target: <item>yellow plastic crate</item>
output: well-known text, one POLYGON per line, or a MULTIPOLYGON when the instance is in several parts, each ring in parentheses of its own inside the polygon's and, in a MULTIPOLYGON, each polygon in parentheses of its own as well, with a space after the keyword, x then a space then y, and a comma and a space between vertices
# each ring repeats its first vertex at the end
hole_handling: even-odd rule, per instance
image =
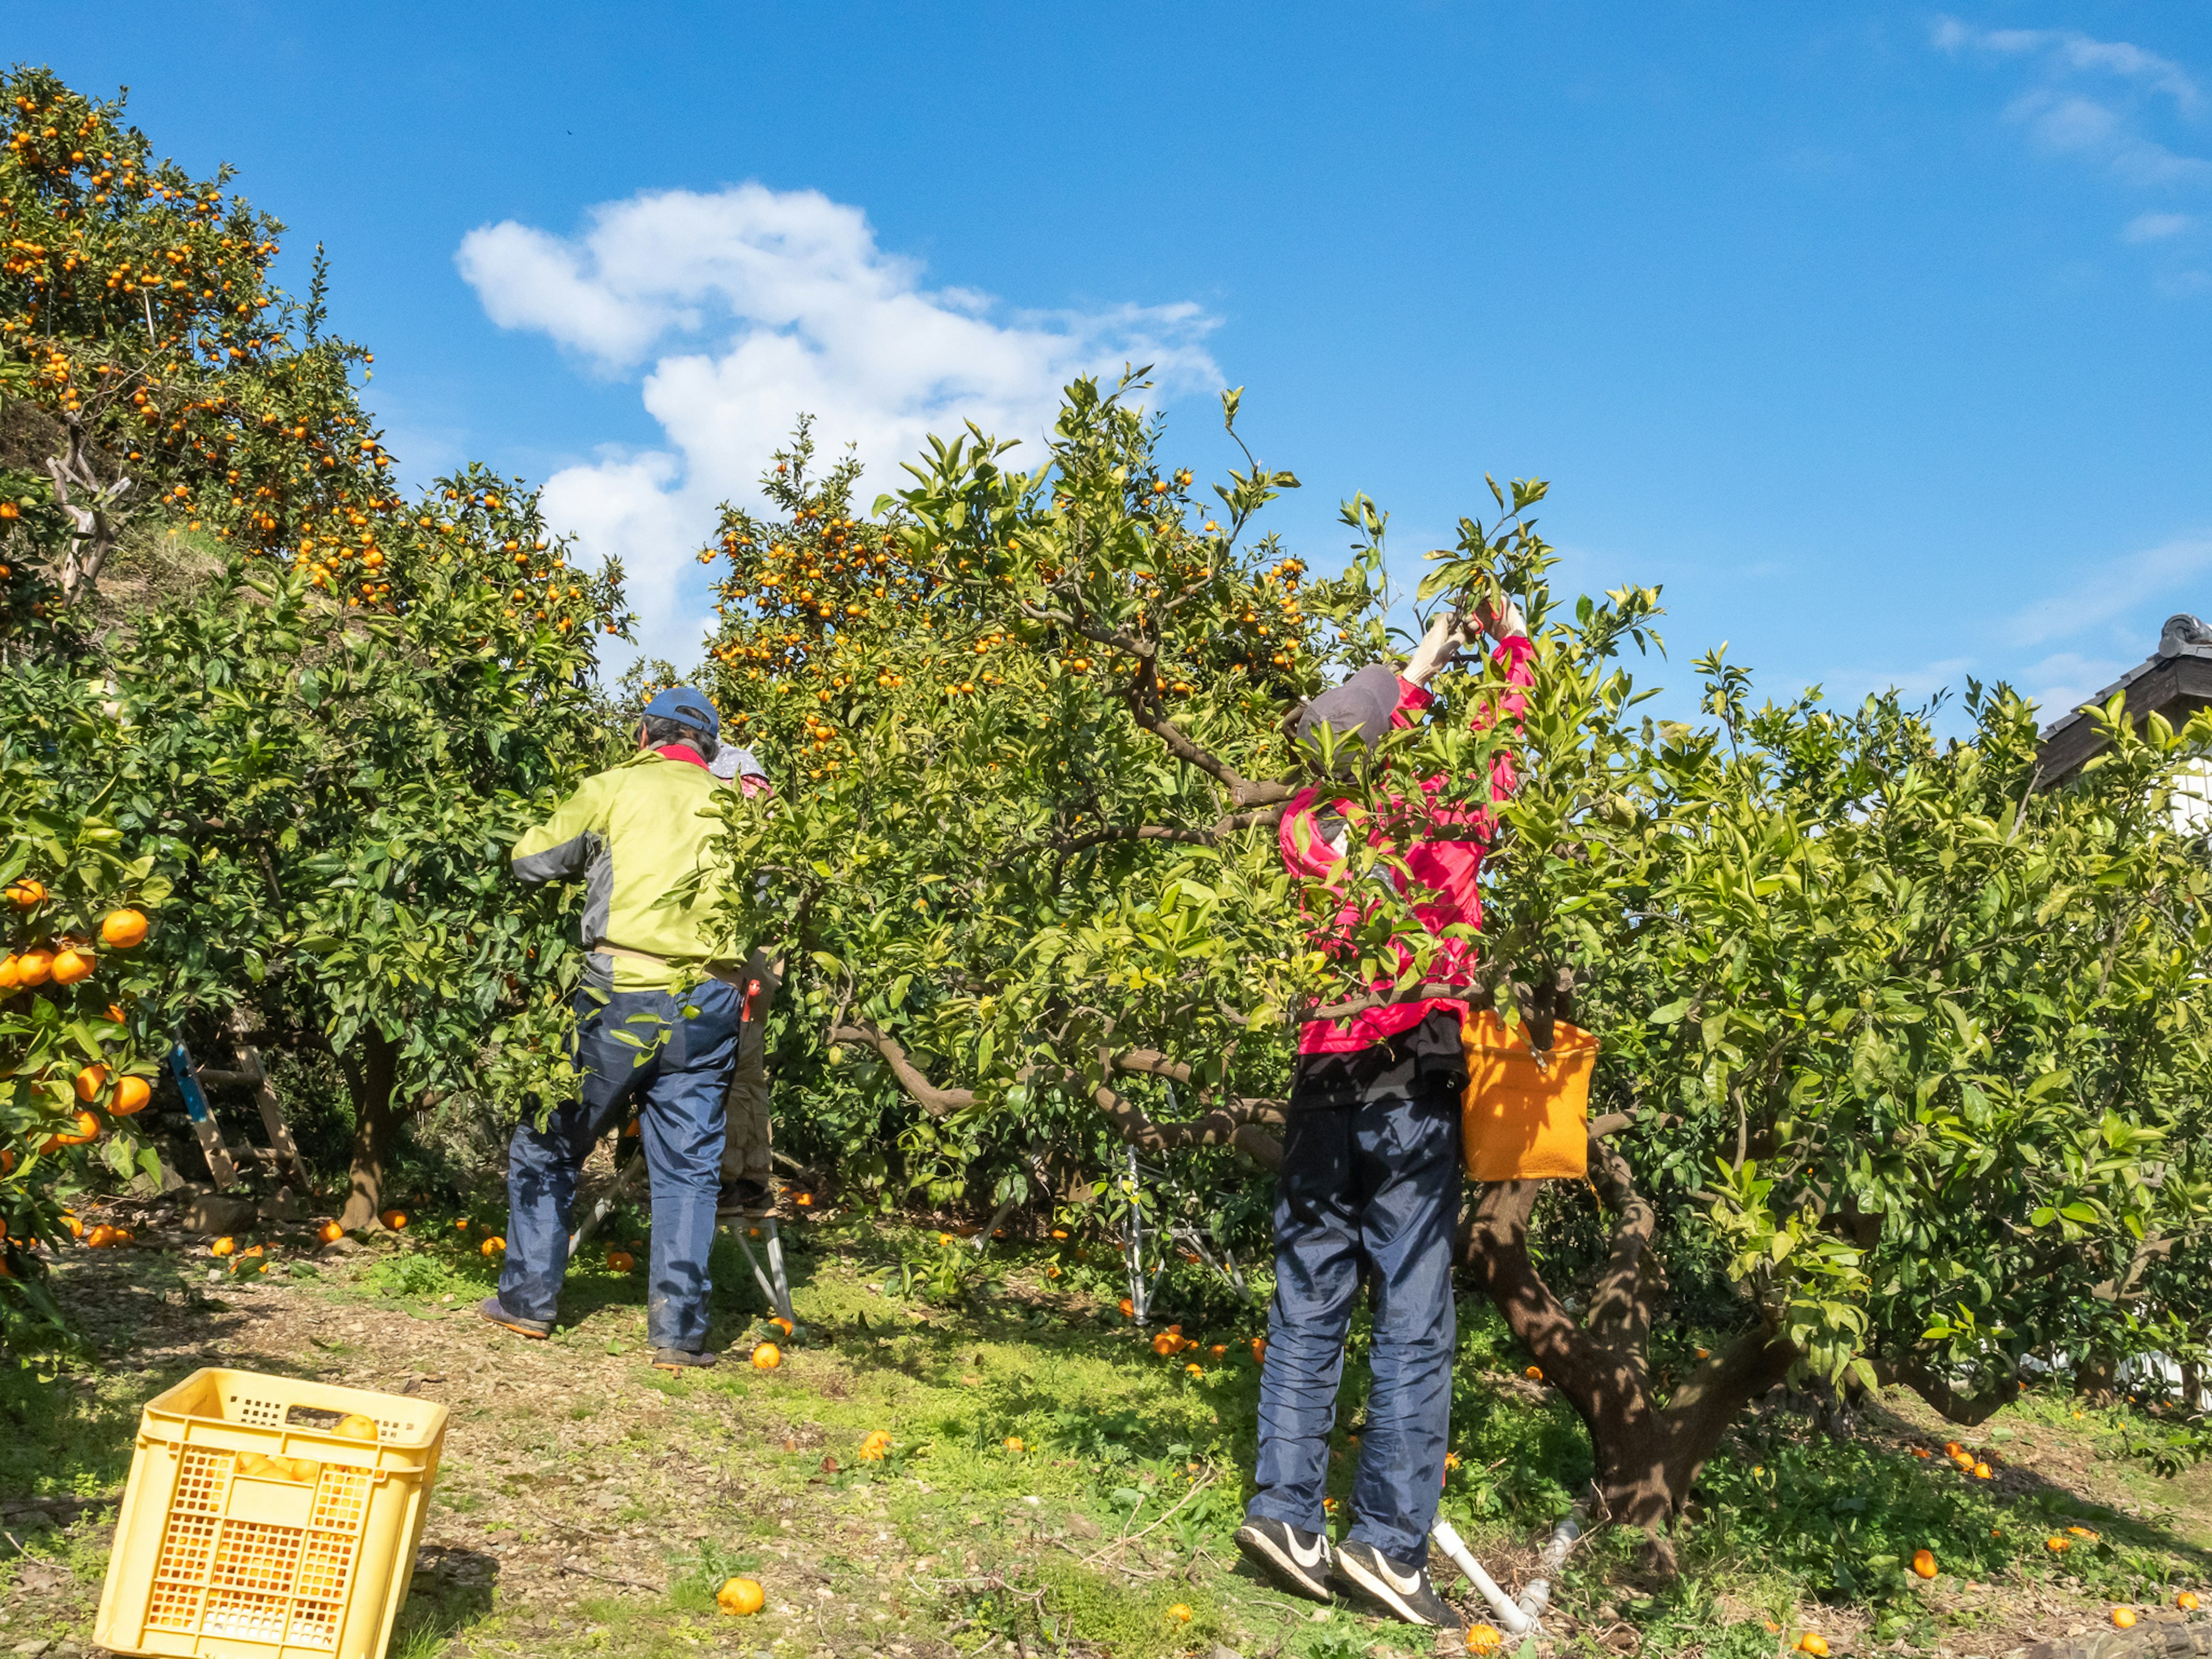
POLYGON ((380 1659, 407 1593, 447 1423, 447 1407, 434 1402, 213 1367, 198 1371, 144 1407, 94 1632, 95 1641, 121 1654, 234 1659, 380 1659), (335 1424, 351 1413, 378 1422, 378 1443, 338 1437, 335 1424), (256 1455, 314 1463, 313 1470, 267 1468, 256 1455))

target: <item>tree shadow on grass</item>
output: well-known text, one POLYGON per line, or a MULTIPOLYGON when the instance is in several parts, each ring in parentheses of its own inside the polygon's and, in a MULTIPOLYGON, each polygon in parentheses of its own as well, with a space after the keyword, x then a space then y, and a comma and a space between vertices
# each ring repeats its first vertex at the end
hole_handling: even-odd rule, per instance
POLYGON ((426 1544, 418 1551, 414 1577, 387 1650, 388 1659, 427 1659, 457 1636, 490 1616, 500 1567, 497 1559, 482 1552, 426 1544))
MULTIPOLYGON (((2167 1528, 2115 1510, 2096 1498, 2030 1468, 2008 1462, 2001 1466, 1991 1483, 1995 1500, 2013 1510, 2027 1510, 2040 1522, 2061 1528, 2069 1523, 2094 1521, 2101 1534, 2140 1548, 2155 1550, 2195 1564, 2201 1570, 2212 1571, 2212 1551, 2167 1528)), ((1905 1443, 1929 1444, 1930 1436, 1877 1400, 1866 1400, 1858 1413, 1871 1430, 1905 1443)), ((1899 1448, 1895 1456, 1925 1467, 1942 1465, 1943 1455, 1937 1442, 1934 1457, 1923 1461, 1899 1448)), ((1949 1433, 1963 1443, 1981 1444, 1983 1440, 1973 1431, 1953 1430, 1949 1433)), ((1937 1480, 1945 1477, 1942 1468, 1929 1468, 1937 1480)))

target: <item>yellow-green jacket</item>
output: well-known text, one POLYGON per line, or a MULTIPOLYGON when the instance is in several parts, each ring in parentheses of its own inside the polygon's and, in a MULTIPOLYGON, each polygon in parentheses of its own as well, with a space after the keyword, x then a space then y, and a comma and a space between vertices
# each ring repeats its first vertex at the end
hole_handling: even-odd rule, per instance
POLYGON ((512 850, 513 870, 526 884, 583 876, 587 883, 581 942, 593 952, 586 982, 622 990, 684 988, 705 977, 705 963, 716 956, 707 927, 726 873, 712 857, 711 844, 721 828, 713 809, 724 785, 705 766, 645 750, 621 764, 586 779, 544 823, 523 834, 512 850), (682 900, 671 896, 680 888, 689 888, 682 900), (658 962, 623 954, 639 951, 658 962))

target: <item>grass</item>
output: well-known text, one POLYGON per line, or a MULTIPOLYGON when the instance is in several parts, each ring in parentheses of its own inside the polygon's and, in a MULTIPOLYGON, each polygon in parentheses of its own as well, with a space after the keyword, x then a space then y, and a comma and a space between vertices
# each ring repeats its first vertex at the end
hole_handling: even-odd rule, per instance
MULTIPOLYGON (((420 1224, 399 1249, 271 1278, 216 1315, 174 1310, 181 1325, 216 1318, 252 1364, 392 1388, 404 1374, 434 1370, 454 1408, 424 1558, 391 1651, 404 1659, 459 1659, 513 1652, 641 1658, 696 1651, 886 1653, 892 1640, 1108 1653, 1139 1659, 1231 1646, 1306 1659, 1426 1649, 1416 1634, 1286 1600, 1243 1570, 1229 1540, 1249 1492, 1259 1373, 1246 1349, 1261 1316, 1215 1279, 1171 1278, 1163 1300, 1202 1347, 1166 1361, 1097 1297, 1117 1291, 1110 1255, 1081 1243, 972 1250, 872 1218, 792 1228, 789 1256, 803 1329, 779 1367, 665 1374, 641 1366, 643 1277, 581 1258, 553 1342, 523 1345, 465 1316, 497 1276, 471 1231, 420 1224), (737 1573, 769 1586, 769 1609, 742 1623, 718 1613, 714 1589, 737 1573), (875 1430, 892 1437, 881 1461, 860 1455, 875 1430)), ((1972 1442, 1999 1473, 1983 1483, 1911 1448, 1940 1448, 1948 1431, 1903 1395, 1869 1404, 1855 1433, 1835 1438, 1779 1397, 1746 1419, 1705 1474, 1677 1539, 1685 1572, 1666 1587, 1641 1579, 1632 1539, 1601 1532, 1559 1577, 1556 1653, 1638 1653, 1765 1656, 1801 1629, 1918 1653, 1998 1651, 2033 1619, 2082 1619, 2212 1578, 2212 1492, 2192 1459, 2174 1474, 2136 1448, 2169 1443, 2175 1428, 2130 1405, 2094 1411, 2057 1392, 2029 1394, 1972 1442), (1925 1547, 1942 1565, 1928 1583, 1905 1566, 1925 1547)), ((1558 1395, 1520 1375, 1526 1359, 1485 1305, 1463 1305, 1446 1512, 1509 1582, 1590 1473, 1586 1437, 1558 1395)), ((138 1406, 188 1362, 150 1370, 0 1373, 0 1496, 102 1496, 120 1487, 138 1406)), ((99 1512, 22 1540, 69 1580, 27 1601, 51 1621, 30 1634, 82 1633, 105 1549, 99 1512)), ((71 1260, 64 1293, 144 1321, 176 1270, 146 1251, 71 1260)), ((717 1249, 714 1340, 738 1360, 765 1330, 760 1294, 727 1241, 717 1249)), ((1367 1370, 1364 1327, 1354 1329, 1329 1490, 1345 1515, 1367 1370)), ((638 1217, 621 1217, 617 1238, 642 1237, 638 1217)), ((0 1583, 25 1568, 0 1559, 0 1583)))

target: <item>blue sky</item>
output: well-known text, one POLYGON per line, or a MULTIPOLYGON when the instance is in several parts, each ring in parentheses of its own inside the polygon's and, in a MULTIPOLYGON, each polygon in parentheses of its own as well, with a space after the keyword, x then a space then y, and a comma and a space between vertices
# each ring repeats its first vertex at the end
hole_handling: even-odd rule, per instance
POLYGON ((334 265, 334 324, 378 353, 371 401, 414 478, 470 455, 544 482, 563 521, 630 561, 653 644, 678 654, 704 605, 689 550, 798 406, 863 449, 881 486, 918 434, 974 411, 1008 434, 1039 428, 1059 379, 1137 351, 1161 361, 1172 451, 1206 471, 1225 464, 1212 395, 1243 384, 1248 439, 1306 483, 1277 521, 1309 556, 1335 557, 1334 502, 1359 488, 1384 502, 1407 580, 1492 472, 1553 480, 1547 525, 1577 584, 1663 583, 1676 687, 1697 651, 1723 640, 1778 693, 1820 681, 1837 696, 2002 677, 2058 703, 2096 689, 2148 653, 2165 614, 2212 606, 2212 9, 2200 3, 1771 6, 1749 3, 720 7, 113 3, 88 30, 79 6, 12 7, 9 55, 49 62, 88 92, 129 83, 134 118, 188 166, 237 165, 242 190, 289 222, 288 261, 323 241, 334 265))

